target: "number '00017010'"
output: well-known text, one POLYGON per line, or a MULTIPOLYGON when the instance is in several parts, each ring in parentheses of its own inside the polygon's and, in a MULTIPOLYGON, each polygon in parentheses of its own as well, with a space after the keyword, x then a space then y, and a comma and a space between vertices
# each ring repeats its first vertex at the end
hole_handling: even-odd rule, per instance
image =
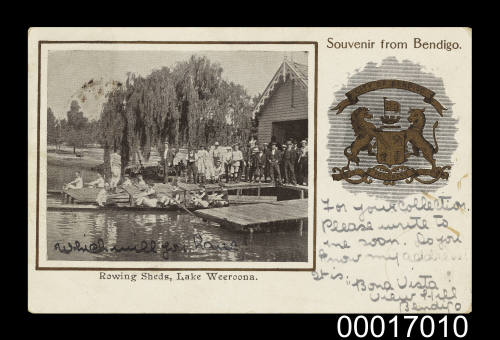
MULTIPOLYGON (((436 326, 434 318, 429 315, 418 316, 412 315, 408 315, 402 316, 403 320, 409 320, 398 325, 398 315, 396 315, 388 321, 387 331, 393 333, 393 337, 397 338, 399 334, 399 327, 405 327, 406 331, 406 338, 417 335, 423 336, 425 338, 429 338, 435 335, 447 338, 449 331, 448 315, 446 315, 439 319, 436 326)), ((372 316, 369 321, 366 316, 361 315, 354 318, 354 322, 348 315, 342 315, 337 322, 337 333, 342 338, 346 338, 353 335, 358 338, 363 338, 369 335, 375 338, 379 338, 385 335, 386 329, 386 323, 384 318, 379 315, 372 316)), ((458 315, 453 318, 451 325, 451 330, 455 338, 462 338, 466 336, 468 331, 468 320, 462 315, 458 315)))

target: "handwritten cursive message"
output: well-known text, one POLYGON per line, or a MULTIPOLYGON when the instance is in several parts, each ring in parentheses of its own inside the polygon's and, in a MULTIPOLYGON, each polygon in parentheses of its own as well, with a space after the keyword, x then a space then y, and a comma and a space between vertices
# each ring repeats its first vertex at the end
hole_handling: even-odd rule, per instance
POLYGON ((54 249, 62 254, 83 253, 99 254, 100 253, 121 253, 125 252, 132 253, 159 254, 165 260, 169 260, 170 253, 183 252, 190 252, 200 250, 227 251, 237 250, 238 248, 236 241, 218 243, 204 239, 202 235, 198 233, 193 235, 190 241, 182 243, 176 243, 165 241, 160 244, 153 240, 141 240, 138 244, 106 247, 104 240, 100 238, 96 242, 86 243, 82 243, 77 240, 72 242, 62 243, 58 242, 54 244, 54 249))
POLYGON ((464 277, 470 262, 469 247, 463 236, 468 234, 465 221, 470 211, 464 202, 455 200, 450 196, 432 196, 428 194, 411 200, 372 205, 364 203, 348 203, 334 200, 328 197, 321 199, 318 206, 320 210, 317 268, 312 274, 313 279, 318 282, 347 286, 355 294, 360 294, 373 304, 390 303, 395 312, 427 312, 449 313, 465 312, 470 306, 464 304, 468 295, 467 286, 457 280, 464 277))

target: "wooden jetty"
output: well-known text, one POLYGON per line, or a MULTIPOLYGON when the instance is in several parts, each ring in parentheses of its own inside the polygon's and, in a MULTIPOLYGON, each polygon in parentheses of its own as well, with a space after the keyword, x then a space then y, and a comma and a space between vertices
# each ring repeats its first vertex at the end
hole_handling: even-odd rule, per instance
POLYGON ((278 192, 277 191, 278 200, 297 199, 303 199, 308 197, 308 188, 307 186, 299 185, 293 185, 285 184, 278 187, 277 186, 278 192))
MULTIPOLYGON (((102 206, 102 207, 95 204, 47 204, 47 211, 66 211, 70 212, 83 211, 122 211, 145 212, 149 213, 154 212, 179 211, 179 208, 175 206, 167 207, 141 207, 119 204, 121 205, 102 206)), ((187 210, 191 211, 195 210, 192 208, 186 208, 187 210)))
POLYGON ((278 224, 285 222, 297 222, 301 229, 305 220, 306 222, 308 215, 308 199, 294 199, 296 200, 279 201, 271 203, 263 203, 248 205, 231 206, 222 208, 215 208, 199 210, 195 211, 194 214, 206 220, 217 223, 223 226, 228 227, 234 230, 254 232, 255 231, 270 231, 278 224))
MULTIPOLYGON (((97 188, 81 188, 83 189, 52 190, 47 193, 54 194, 61 194, 65 204, 74 203, 84 204, 91 203, 95 203, 98 193, 103 189, 97 188)), ((206 192, 209 194, 219 190, 235 191, 237 196, 243 196, 243 190, 252 189, 256 191, 259 198, 261 195, 261 189, 274 187, 273 183, 258 183, 239 182, 235 183, 209 184, 205 185, 206 192)), ((134 185, 119 188, 117 194, 108 194, 108 197, 118 202, 123 203, 129 202, 133 205, 134 198, 137 198, 142 193, 145 188, 134 185)), ((196 191, 200 189, 199 184, 183 183, 179 182, 176 190, 171 183, 163 184, 157 182, 154 186, 154 190, 158 193, 165 193, 170 194, 177 191, 183 195, 191 191, 196 191)))
POLYGON ((278 197, 274 196, 265 196, 243 195, 237 196, 239 195, 228 195, 228 201, 229 201, 231 205, 236 204, 248 204, 269 203, 276 202, 278 197))
MULTIPOLYGON (((191 192, 200 190, 199 184, 178 183, 176 187, 171 184, 156 183, 154 187, 155 193, 172 195, 174 193, 179 193, 184 206, 198 216, 206 220, 215 222, 234 230, 247 231, 269 231, 285 224, 293 225, 296 220, 301 229, 308 214, 307 202, 308 188, 304 186, 281 185, 276 188, 276 195, 270 196, 261 195, 261 189, 268 188, 275 188, 273 183, 256 183, 240 182, 238 183, 208 184, 204 185, 208 194, 222 191, 226 193, 230 206, 222 208, 213 208, 197 209, 189 205, 191 192), (245 195, 243 191, 247 191, 251 195, 245 195)), ((77 211, 116 210, 150 212, 162 212, 181 209, 176 206, 164 208, 152 208, 135 206, 136 199, 144 194, 145 187, 132 185, 118 188, 118 193, 108 195, 108 201, 113 203, 100 208, 96 203, 97 194, 103 189, 95 188, 71 189, 62 191, 58 190, 49 191, 49 193, 62 195, 62 204, 48 204, 47 211, 77 211)))

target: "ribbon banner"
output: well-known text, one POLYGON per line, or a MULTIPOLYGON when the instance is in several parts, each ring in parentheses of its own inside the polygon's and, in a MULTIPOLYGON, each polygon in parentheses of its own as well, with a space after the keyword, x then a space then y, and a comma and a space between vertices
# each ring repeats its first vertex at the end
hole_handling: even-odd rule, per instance
POLYGON ((341 113, 347 106, 356 104, 359 100, 358 97, 366 93, 382 89, 391 88, 406 90, 420 95, 424 97, 424 102, 432 105, 441 116, 443 116, 442 110, 447 110, 434 98, 435 92, 432 91, 420 85, 408 81, 384 79, 386 80, 379 80, 366 83, 359 86, 346 93, 347 100, 345 99, 330 110, 338 110, 336 114, 341 113))
POLYGON ((430 184, 435 182, 440 179, 448 179, 451 166, 437 167, 433 169, 416 169, 404 166, 395 167, 391 169, 383 165, 378 165, 366 170, 358 169, 340 168, 336 167, 332 169, 332 177, 334 181, 339 181, 344 180, 352 184, 368 183, 367 184, 373 183, 371 178, 382 180, 385 185, 395 185, 395 181, 406 180, 406 183, 411 183, 415 180, 424 184, 430 184), (422 176, 430 179, 419 178, 422 176))

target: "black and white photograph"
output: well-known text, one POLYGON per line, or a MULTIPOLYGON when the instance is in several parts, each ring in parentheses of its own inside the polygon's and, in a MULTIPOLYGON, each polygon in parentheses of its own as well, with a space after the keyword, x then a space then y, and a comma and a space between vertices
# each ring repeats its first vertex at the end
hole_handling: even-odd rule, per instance
POLYGON ((267 263, 273 268, 294 268, 294 262, 312 266, 312 203, 308 198, 313 184, 314 128, 314 50, 312 45, 259 45, 258 50, 249 45, 189 45, 166 45, 148 50, 147 46, 112 45, 87 46, 81 49, 70 44, 47 44, 41 80, 46 88, 46 98, 39 119, 46 119, 46 164, 46 228, 40 230, 40 255, 46 266, 82 267, 89 261, 100 262, 89 266, 101 267, 106 263, 128 262, 123 267, 137 261, 141 267, 148 267, 144 262, 175 263, 175 268, 196 267, 197 263, 233 263, 230 268, 239 268, 239 263, 267 263))
POLYGON ((328 322, 329 334, 345 337, 419 336, 440 338, 470 334, 468 314, 472 313, 472 29, 461 27, 34 27, 28 31, 28 304, 29 313, 202 313, 340 314, 328 322))

